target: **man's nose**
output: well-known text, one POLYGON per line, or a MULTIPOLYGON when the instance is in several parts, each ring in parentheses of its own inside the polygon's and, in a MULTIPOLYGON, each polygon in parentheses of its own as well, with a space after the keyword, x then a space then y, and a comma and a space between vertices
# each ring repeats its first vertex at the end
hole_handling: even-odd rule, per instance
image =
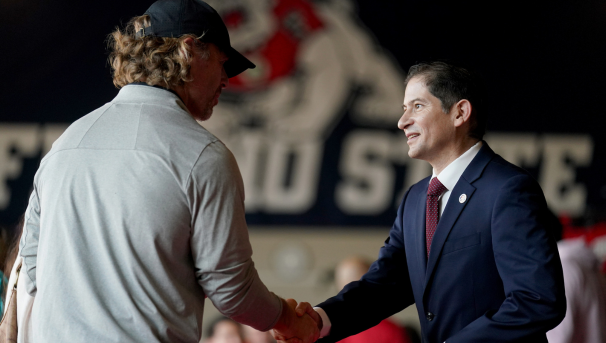
POLYGON ((404 130, 405 128, 411 124, 411 119, 409 113, 406 112, 408 111, 404 111, 404 112, 400 119, 399 120, 397 125, 400 130, 404 130))
POLYGON ((221 85, 222 88, 226 88, 229 84, 229 79, 225 70, 225 68, 222 68, 221 85))

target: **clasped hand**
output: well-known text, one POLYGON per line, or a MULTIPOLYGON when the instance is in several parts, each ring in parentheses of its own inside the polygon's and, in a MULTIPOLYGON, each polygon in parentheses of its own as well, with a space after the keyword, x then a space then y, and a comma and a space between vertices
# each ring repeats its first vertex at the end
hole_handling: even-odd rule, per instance
POLYGON ((322 319, 309 303, 303 302, 299 304, 293 299, 286 299, 286 307, 282 310, 286 312, 284 315, 284 321, 283 325, 276 325, 272 331, 274 337, 278 343, 314 343, 319 337, 320 331, 322 327, 322 319))

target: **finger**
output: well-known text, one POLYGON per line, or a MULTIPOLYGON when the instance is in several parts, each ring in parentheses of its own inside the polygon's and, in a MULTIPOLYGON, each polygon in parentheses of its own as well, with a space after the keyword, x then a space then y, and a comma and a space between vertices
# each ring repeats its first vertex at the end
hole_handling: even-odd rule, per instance
POLYGON ((308 314, 315 322, 317 325, 320 330, 323 326, 323 322, 321 317, 318 312, 316 312, 310 304, 305 302, 304 302, 297 304, 296 312, 299 317, 303 316, 304 314, 308 314))
POLYGON ((279 341, 284 341, 288 339, 285 336, 281 335, 274 335, 273 338, 274 336, 274 340, 279 341))
POLYGON ((314 318, 312 317, 316 325, 314 328, 312 336, 313 336, 312 342, 313 342, 317 341, 320 337, 320 331, 322 323, 322 321, 318 313, 314 311, 314 314, 320 318, 319 321, 319 322, 314 318))
POLYGON ((294 309, 295 308, 297 307, 297 301, 293 299, 290 298, 285 300, 290 307, 294 309))
POLYGON ((275 340, 278 341, 286 341, 287 338, 283 335, 279 333, 275 330, 271 330, 271 333, 275 340))
POLYGON ((303 341, 296 337, 293 337, 293 338, 286 340, 277 340, 278 343, 303 343, 303 341))
POLYGON ((300 325, 303 325, 299 328, 299 332, 292 336, 296 336, 304 338, 304 343, 308 343, 315 342, 319 337, 320 333, 319 328, 316 322, 308 315, 303 315, 300 319, 300 325))
POLYGON ((303 314, 308 313, 311 317, 311 312, 315 312, 309 302, 302 302, 297 305, 295 310, 298 316, 301 317, 303 314))

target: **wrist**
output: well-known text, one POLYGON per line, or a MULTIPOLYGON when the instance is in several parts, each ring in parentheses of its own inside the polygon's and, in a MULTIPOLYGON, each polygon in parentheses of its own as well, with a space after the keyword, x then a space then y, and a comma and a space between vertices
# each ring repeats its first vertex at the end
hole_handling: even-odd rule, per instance
POLYGON ((292 317, 294 315, 294 310, 292 310, 288 304, 284 299, 280 298, 280 300, 282 304, 282 310, 278 320, 274 326, 273 329, 279 331, 283 331, 289 328, 291 323, 292 317))
POLYGON ((320 318, 321 323, 322 321, 321 327, 319 327, 320 333, 320 337, 324 337, 328 336, 331 330, 332 325, 330 319, 325 311, 320 307, 314 307, 314 309, 318 314, 320 318))
POLYGON ((317 323, 318 327, 318 329, 321 333, 324 323, 322 316, 318 313, 318 318, 319 318, 317 323))

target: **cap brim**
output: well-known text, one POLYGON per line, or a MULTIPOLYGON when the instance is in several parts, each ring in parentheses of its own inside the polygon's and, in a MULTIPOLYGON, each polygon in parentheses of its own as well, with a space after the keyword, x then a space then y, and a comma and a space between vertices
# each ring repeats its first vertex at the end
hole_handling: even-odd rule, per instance
POLYGON ((230 46, 225 52, 229 60, 224 64, 225 71, 229 79, 241 73, 248 69, 252 69, 256 67, 253 63, 237 51, 230 46))

